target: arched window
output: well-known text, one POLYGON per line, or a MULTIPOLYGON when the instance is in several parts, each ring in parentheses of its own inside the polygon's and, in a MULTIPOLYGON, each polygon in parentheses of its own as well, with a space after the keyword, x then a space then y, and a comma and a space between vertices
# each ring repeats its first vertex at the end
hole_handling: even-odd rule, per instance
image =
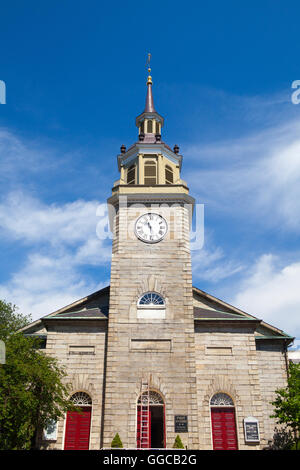
POLYGON ((72 401, 74 405, 79 406, 91 406, 92 404, 92 400, 90 396, 87 393, 83 392, 76 392, 76 393, 72 395, 70 400, 72 401))
POLYGON ((155 292, 148 292, 144 294, 143 295, 139 300, 138 303, 139 306, 146 306, 147 308, 151 307, 164 306, 165 304, 164 300, 160 295, 155 292))
POLYGON ((147 160, 145 161, 144 170, 144 184, 147 185, 155 185, 157 180, 156 173, 156 161, 154 160, 147 160))
MULTIPOLYGON (((149 393, 149 405, 163 405, 164 403, 162 396, 157 392, 152 390, 150 390, 149 393)), ((138 404, 148 404, 148 391, 144 392, 140 396, 138 400, 138 404)))
POLYGON ((228 407, 230 406, 234 406, 234 403, 231 397, 228 395, 224 393, 220 392, 221 393, 217 393, 211 398, 210 402, 210 406, 219 406, 217 407, 224 406, 228 407))
POLYGON ((148 120, 147 123, 147 133, 153 133, 153 125, 152 120, 148 120))
POLYGON ((156 134, 160 134, 160 128, 159 123, 160 122, 156 121, 156 134))
POLYGON ((166 184, 173 184, 173 170, 170 166, 166 165, 165 170, 165 180, 166 184))
POLYGON ((164 319, 166 310, 165 301, 163 297, 159 294, 155 292, 147 292, 142 295, 139 299, 137 303, 137 318, 152 319, 164 319))
POLYGON ((135 184, 135 178, 136 168, 134 164, 127 169, 127 184, 135 184))
POLYGON ((144 134, 144 122, 143 120, 140 124, 140 133, 144 134))

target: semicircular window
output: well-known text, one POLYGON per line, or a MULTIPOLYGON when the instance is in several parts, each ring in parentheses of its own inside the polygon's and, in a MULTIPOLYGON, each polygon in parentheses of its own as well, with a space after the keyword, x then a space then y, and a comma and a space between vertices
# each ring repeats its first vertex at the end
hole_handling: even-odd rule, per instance
POLYGON ((81 406, 89 406, 92 404, 92 400, 90 396, 87 394, 83 392, 77 392, 71 396, 71 401, 72 401, 74 405, 81 406))
POLYGON ((142 396, 141 394, 138 400, 138 404, 140 404, 144 405, 149 403, 151 405, 162 405, 165 403, 164 402, 160 394, 154 391, 150 391, 148 396, 148 392, 143 392, 142 396))
POLYGON ((213 406, 234 406, 234 403, 231 397, 228 395, 224 393, 217 393, 211 398, 210 405, 213 406))
POLYGON ((165 303, 163 298, 158 294, 154 292, 147 292, 149 293, 145 293, 139 300, 138 305, 140 306, 144 306, 148 308, 150 307, 154 307, 165 306, 165 303))

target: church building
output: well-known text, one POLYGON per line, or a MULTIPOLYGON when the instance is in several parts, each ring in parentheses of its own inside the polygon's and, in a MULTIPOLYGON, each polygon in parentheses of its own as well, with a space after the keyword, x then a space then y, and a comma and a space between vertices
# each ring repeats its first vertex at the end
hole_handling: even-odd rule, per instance
POLYGON ((177 145, 171 148, 163 141, 164 118, 155 110, 152 92, 152 80, 149 69, 145 109, 136 119, 138 140, 128 148, 122 145, 117 160, 120 177, 114 184, 108 202, 110 225, 113 235, 110 285, 39 319, 23 329, 24 334, 38 336, 42 339, 45 353, 57 357, 67 373, 66 381, 71 387, 70 400, 82 408, 82 412, 68 412, 65 417, 45 430, 38 441, 40 449, 93 449, 109 448, 117 432, 125 448, 172 448, 177 434, 187 449, 257 450, 266 448, 274 435, 275 421, 271 417, 275 389, 286 386, 288 361, 287 348, 293 339, 281 330, 193 286, 190 247, 190 231, 195 200, 189 193, 187 183, 181 179, 182 156, 177 145))

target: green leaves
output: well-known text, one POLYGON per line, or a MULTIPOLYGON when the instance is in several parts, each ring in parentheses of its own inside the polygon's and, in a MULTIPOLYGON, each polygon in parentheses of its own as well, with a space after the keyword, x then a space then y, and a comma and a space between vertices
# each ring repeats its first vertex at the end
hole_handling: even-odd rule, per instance
POLYGON ((177 435, 174 442, 173 448, 180 449, 184 449, 184 446, 179 435, 177 435))
POLYGON ((38 430, 42 430, 51 419, 56 420, 64 415, 66 411, 76 409, 68 400, 69 390, 63 382, 66 375, 55 359, 45 354, 43 350, 39 350, 39 339, 25 336, 17 330, 28 323, 28 318, 16 313, 15 307, 0 300, 0 335, 6 346, 6 364, 0 365, 0 449, 28 449, 33 446, 38 430))
POLYGON ((117 432, 113 439, 111 444, 111 448, 123 448, 123 446, 122 442, 118 433, 117 432))
POLYGON ((290 362, 289 367, 288 387, 276 390, 276 399, 271 403, 274 407, 274 413, 271 417, 276 419, 278 424, 284 424, 294 431, 296 446, 299 440, 300 428, 300 364, 297 364, 290 362))

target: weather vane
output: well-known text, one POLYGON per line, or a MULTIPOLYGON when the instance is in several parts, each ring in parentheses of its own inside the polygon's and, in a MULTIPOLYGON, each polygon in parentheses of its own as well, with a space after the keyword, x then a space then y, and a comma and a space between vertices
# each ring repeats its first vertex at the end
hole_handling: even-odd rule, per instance
POLYGON ((150 74, 151 70, 150 65, 151 57, 151 53, 148 53, 148 57, 147 59, 146 66, 148 67, 148 71, 150 74))

